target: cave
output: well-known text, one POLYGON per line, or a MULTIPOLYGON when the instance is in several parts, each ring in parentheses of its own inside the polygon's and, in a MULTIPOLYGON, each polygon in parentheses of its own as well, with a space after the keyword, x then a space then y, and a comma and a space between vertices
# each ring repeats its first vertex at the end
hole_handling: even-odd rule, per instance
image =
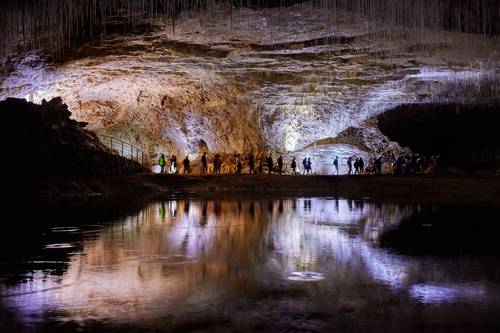
POLYGON ((500 268, 498 240, 500 148, 500 3, 495 0, 86 0, 2 0, 0 6, 0 185, 6 194, 0 203, 4 215, 0 237, 0 332, 283 332, 378 331, 431 332, 500 331, 500 268))

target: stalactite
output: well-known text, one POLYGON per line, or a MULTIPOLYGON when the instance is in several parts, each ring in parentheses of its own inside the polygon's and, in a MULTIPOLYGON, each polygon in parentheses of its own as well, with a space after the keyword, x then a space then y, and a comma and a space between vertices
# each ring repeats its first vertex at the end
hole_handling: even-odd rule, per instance
MULTIPOLYGON (((180 10, 191 9, 203 10, 211 22, 217 20, 214 9, 215 0, 74 0, 1 0, 0 5, 0 36, 1 40, 0 51, 0 66, 8 55, 18 50, 37 50, 42 49, 49 52, 55 58, 62 57, 64 50, 106 33, 106 21, 113 16, 124 16, 132 29, 141 19, 146 18, 151 23, 155 17, 170 17, 175 23, 175 17, 180 10)), ((496 0, 313 0, 314 5, 327 11, 334 17, 339 11, 347 11, 374 21, 389 28, 388 33, 392 36, 395 29, 410 28, 420 32, 423 37, 430 31, 453 30, 488 35, 500 33, 500 3, 496 0)), ((247 6, 255 8, 289 6, 302 0, 229 0, 230 5, 238 7, 247 6)), ((233 15, 232 10, 226 15, 233 15)))

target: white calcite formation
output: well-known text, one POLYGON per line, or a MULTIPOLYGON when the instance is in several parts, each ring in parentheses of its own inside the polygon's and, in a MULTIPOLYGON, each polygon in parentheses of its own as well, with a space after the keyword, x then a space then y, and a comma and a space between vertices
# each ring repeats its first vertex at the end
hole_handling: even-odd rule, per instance
POLYGON ((306 155, 316 158, 317 171, 328 174, 334 155, 357 155, 367 158, 403 150, 396 144, 391 142, 379 132, 373 116, 403 103, 423 103, 449 101, 476 102, 500 96, 500 90, 496 84, 500 71, 500 44, 498 38, 452 32, 433 32, 436 40, 422 39, 422 32, 411 38, 411 30, 406 29, 398 35, 391 28, 391 36, 380 26, 352 15, 338 13, 333 23, 326 24, 321 10, 312 8, 309 3, 291 7, 260 10, 240 9, 231 17, 227 16, 214 20, 188 12, 181 15, 176 21, 158 19, 155 23, 156 33, 112 35, 99 42, 88 43, 71 53, 63 63, 49 64, 32 54, 17 60, 16 70, 4 77, 0 87, 0 99, 10 96, 32 99, 36 102, 58 96, 68 105, 75 119, 88 122, 90 129, 128 141, 150 153, 153 159, 161 152, 196 158, 201 150, 225 153, 256 151, 277 153, 297 157, 299 162, 306 155), (344 138, 341 143, 334 140, 338 135, 351 127, 361 128, 362 145, 344 138))

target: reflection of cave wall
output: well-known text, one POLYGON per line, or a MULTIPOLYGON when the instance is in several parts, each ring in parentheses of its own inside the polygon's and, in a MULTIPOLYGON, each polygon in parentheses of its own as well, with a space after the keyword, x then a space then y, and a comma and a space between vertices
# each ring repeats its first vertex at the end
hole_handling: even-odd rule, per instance
POLYGON ((460 105, 450 104, 444 105, 424 104, 422 105, 403 105, 378 116, 380 130, 392 140, 398 142, 403 146, 407 146, 415 152, 430 154, 441 153, 441 165, 465 168, 492 168, 500 166, 500 112, 499 105, 460 105))

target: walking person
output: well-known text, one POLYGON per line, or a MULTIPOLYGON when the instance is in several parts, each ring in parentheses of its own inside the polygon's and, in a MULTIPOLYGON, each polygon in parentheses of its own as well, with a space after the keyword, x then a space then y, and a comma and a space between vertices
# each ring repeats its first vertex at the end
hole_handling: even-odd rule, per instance
POLYGON ((333 164, 335 171, 333 171, 337 174, 335 175, 338 175, 338 157, 337 155, 333 163, 333 164))
POLYGON ((268 170, 269 174, 271 174, 273 170, 273 159, 271 154, 270 153, 267 159, 268 170))
POLYGON ((214 167, 214 174, 220 174, 222 161, 220 155, 221 154, 216 154, 213 161, 214 167))
POLYGON ((254 157, 252 151, 251 151, 248 157, 249 174, 255 174, 254 165, 254 157))
POLYGON ((359 159, 359 173, 362 174, 364 173, 364 162, 361 156, 359 159))
POLYGON ((376 175, 380 175, 382 172, 382 159, 383 158, 379 157, 375 160, 375 173, 376 175))
POLYGON ((237 157, 236 166, 236 174, 241 174, 242 168, 242 164, 240 156, 237 157))
POLYGON ((183 161, 183 167, 184 165, 183 173, 186 174, 186 173, 189 174, 190 172, 189 167, 190 165, 190 161, 187 155, 186 157, 183 161))
POLYGON ((305 175, 307 171, 307 158, 304 158, 302 162, 303 168, 303 175, 305 175))
POLYGON ((307 174, 311 173, 312 175, 312 165, 311 158, 308 158, 306 168, 307 166, 307 174))
POLYGON ((165 172, 165 170, 166 160, 164 154, 160 154, 159 160, 160 172, 162 174, 166 173, 165 172))
POLYGON ((355 162, 354 163, 354 174, 358 174, 359 172, 359 158, 356 158, 355 162))
POLYGON ((296 165, 296 160, 297 159, 293 158, 291 164, 292 174, 295 174, 296 173, 297 163, 296 165))
POLYGON ((280 175, 283 174, 283 161, 282 156, 279 156, 277 162, 278 166, 278 170, 280 175))
POLYGON ((348 171, 348 175, 351 175, 352 173, 352 157, 349 157, 347 160, 348 171))
POLYGON ((170 160, 170 172, 173 173, 177 173, 177 160, 176 155, 172 155, 171 159, 170 160))
POLYGON ((401 176, 403 173, 403 166, 404 162, 402 156, 398 156, 394 164, 394 174, 398 176, 401 176))
POLYGON ((208 164, 206 154, 206 152, 204 152, 201 159, 202 165, 201 174, 203 175, 207 173, 208 168, 208 164))

